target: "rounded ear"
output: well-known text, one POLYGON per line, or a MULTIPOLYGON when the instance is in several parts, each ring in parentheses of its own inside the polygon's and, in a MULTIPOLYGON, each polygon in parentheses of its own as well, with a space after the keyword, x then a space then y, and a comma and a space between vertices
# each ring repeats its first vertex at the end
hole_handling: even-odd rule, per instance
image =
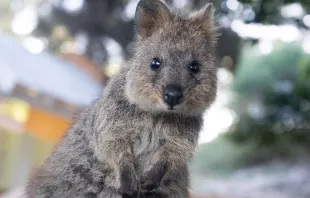
POLYGON ((208 4, 198 11, 193 13, 190 15, 190 19, 201 26, 207 30, 212 30, 215 28, 214 21, 214 10, 213 5, 212 3, 208 3, 208 4))
POLYGON ((171 13, 169 9, 164 3, 159 0, 140 0, 137 6, 135 16, 135 21, 136 29, 139 35, 143 38, 145 38, 151 36, 153 32, 162 27, 168 22, 171 21, 172 17, 171 13))

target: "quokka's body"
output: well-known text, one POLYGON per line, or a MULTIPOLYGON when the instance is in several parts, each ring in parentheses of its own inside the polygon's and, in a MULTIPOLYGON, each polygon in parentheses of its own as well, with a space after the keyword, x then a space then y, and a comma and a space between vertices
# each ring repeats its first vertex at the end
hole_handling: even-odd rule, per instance
POLYGON ((202 114, 214 100, 216 95, 217 83, 214 51, 216 40, 216 31, 213 22, 213 7, 209 5, 185 18, 175 15, 160 0, 141 0, 137 6, 136 15, 137 40, 133 56, 109 82, 102 95, 80 114, 46 161, 30 178, 26 190, 26 197, 31 198, 88 198, 157 197, 188 198, 189 181, 188 164, 196 148, 199 134, 202 124, 202 114))

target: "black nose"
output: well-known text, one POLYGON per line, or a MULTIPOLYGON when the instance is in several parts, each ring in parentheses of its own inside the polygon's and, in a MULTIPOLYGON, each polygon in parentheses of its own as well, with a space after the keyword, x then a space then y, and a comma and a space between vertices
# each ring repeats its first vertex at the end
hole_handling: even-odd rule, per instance
POLYGON ((168 104, 171 109, 173 109, 174 106, 181 103, 181 99, 183 98, 183 92, 181 87, 176 85, 175 85, 172 84, 167 86, 164 92, 164 100, 166 104, 168 104))

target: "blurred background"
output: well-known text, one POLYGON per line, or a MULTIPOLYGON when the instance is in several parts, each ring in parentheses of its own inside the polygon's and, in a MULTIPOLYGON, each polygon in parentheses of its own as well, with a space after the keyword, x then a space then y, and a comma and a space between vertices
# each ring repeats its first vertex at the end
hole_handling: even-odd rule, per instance
MULTIPOLYGON (((199 147, 191 166, 193 196, 225 198, 310 198, 310 51, 310 2, 306 0, 213 0, 216 10, 216 17, 221 34, 217 51, 219 70, 219 93, 216 103, 205 113, 205 125, 201 134, 199 147)), ((130 54, 134 35, 133 20, 135 10, 138 0, 0 0, 0 192, 0 196, 17 197, 14 193, 22 189, 32 168, 40 165, 71 123, 72 116, 98 96, 100 92, 130 54)), ((207 0, 166 0, 174 8, 189 12, 204 5, 207 0)))

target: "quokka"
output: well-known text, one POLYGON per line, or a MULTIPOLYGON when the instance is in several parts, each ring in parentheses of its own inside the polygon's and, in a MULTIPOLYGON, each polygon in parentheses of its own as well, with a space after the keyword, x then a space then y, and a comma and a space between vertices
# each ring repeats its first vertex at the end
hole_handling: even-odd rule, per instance
POLYGON ((29 179, 26 189, 26 198, 96 198, 149 197, 189 198, 189 181, 188 164, 191 159, 196 148, 203 120, 202 115, 215 100, 217 88, 217 67, 215 63, 215 49, 217 41, 217 29, 215 24, 213 6, 209 4, 186 17, 173 13, 161 0, 140 0, 137 6, 135 15, 136 39, 134 50, 132 56, 109 82, 105 88, 101 96, 80 114, 48 158, 29 179))

